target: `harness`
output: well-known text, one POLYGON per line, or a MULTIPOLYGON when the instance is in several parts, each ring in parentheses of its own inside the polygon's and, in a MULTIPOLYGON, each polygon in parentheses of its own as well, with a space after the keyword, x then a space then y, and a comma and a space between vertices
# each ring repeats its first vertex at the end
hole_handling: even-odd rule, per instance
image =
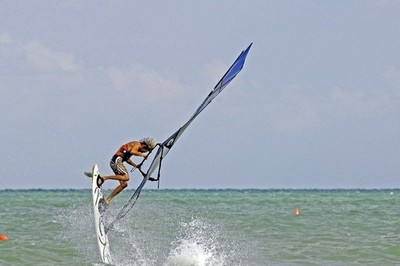
POLYGON ((127 144, 124 144, 124 146, 123 144, 115 154, 114 156, 121 157, 123 161, 126 161, 133 155, 131 154, 127 151, 127 144))

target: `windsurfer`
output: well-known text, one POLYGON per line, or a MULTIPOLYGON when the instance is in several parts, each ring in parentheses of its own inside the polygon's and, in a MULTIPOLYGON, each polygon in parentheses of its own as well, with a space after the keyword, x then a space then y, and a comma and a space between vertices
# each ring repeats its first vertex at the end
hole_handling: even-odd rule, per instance
POLYGON ((138 169, 142 172, 140 168, 141 168, 142 163, 137 164, 131 160, 131 156, 135 156, 142 157, 146 160, 148 154, 156 145, 155 141, 151 138, 144 138, 139 141, 132 141, 121 146, 118 150, 113 156, 110 162, 110 166, 113 171, 115 175, 105 176, 98 176, 97 181, 98 187, 101 187, 105 180, 116 180, 120 182, 120 183, 104 200, 104 204, 109 204, 112 199, 128 186, 129 176, 128 172, 123 163, 125 162, 138 169))

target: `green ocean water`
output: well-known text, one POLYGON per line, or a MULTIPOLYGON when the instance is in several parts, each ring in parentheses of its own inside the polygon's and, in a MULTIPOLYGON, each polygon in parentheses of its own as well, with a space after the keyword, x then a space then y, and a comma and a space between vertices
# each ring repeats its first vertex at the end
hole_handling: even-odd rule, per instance
MULTIPOLYGON (((400 190, 144 190, 132 211, 109 233, 112 258, 115 265, 288 265, 400 265, 400 190), (300 216, 293 215, 294 208, 299 208, 300 216)), ((0 242, 0 265, 102 265, 95 237, 90 190, 1 190, 0 195, 0 234, 7 234, 9 240, 0 242)), ((133 191, 125 191, 117 197, 108 210, 108 219, 114 216, 133 191)))

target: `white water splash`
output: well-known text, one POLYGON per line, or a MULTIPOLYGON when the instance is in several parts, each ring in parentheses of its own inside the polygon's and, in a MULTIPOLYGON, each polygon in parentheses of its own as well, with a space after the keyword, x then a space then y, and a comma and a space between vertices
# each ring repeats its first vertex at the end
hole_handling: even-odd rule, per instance
POLYGON ((182 231, 181 236, 171 244, 176 247, 170 252, 165 266, 220 266, 224 264, 225 254, 222 252, 218 252, 222 249, 218 240, 219 237, 218 230, 200 219, 194 219, 188 223, 181 223, 182 231))

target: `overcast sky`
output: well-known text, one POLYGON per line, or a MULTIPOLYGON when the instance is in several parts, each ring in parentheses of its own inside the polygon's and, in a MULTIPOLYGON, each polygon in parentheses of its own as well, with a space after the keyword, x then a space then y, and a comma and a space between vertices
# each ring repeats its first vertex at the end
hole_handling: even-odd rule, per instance
MULTIPOLYGON (((9 1, 0 2, 0 188, 90 188, 90 181, 81 174, 97 162, 103 175, 111 174, 108 161, 122 143, 150 136, 161 143, 186 122, 239 54, 253 41, 244 69, 192 124, 175 145, 163 162, 161 188, 400 188, 400 2, 387 0, 375 1, 80 1, 9 1)), ((130 189, 138 182, 138 172, 133 172, 130 189)), ((109 181, 106 187, 111 188, 118 184, 109 181)))

